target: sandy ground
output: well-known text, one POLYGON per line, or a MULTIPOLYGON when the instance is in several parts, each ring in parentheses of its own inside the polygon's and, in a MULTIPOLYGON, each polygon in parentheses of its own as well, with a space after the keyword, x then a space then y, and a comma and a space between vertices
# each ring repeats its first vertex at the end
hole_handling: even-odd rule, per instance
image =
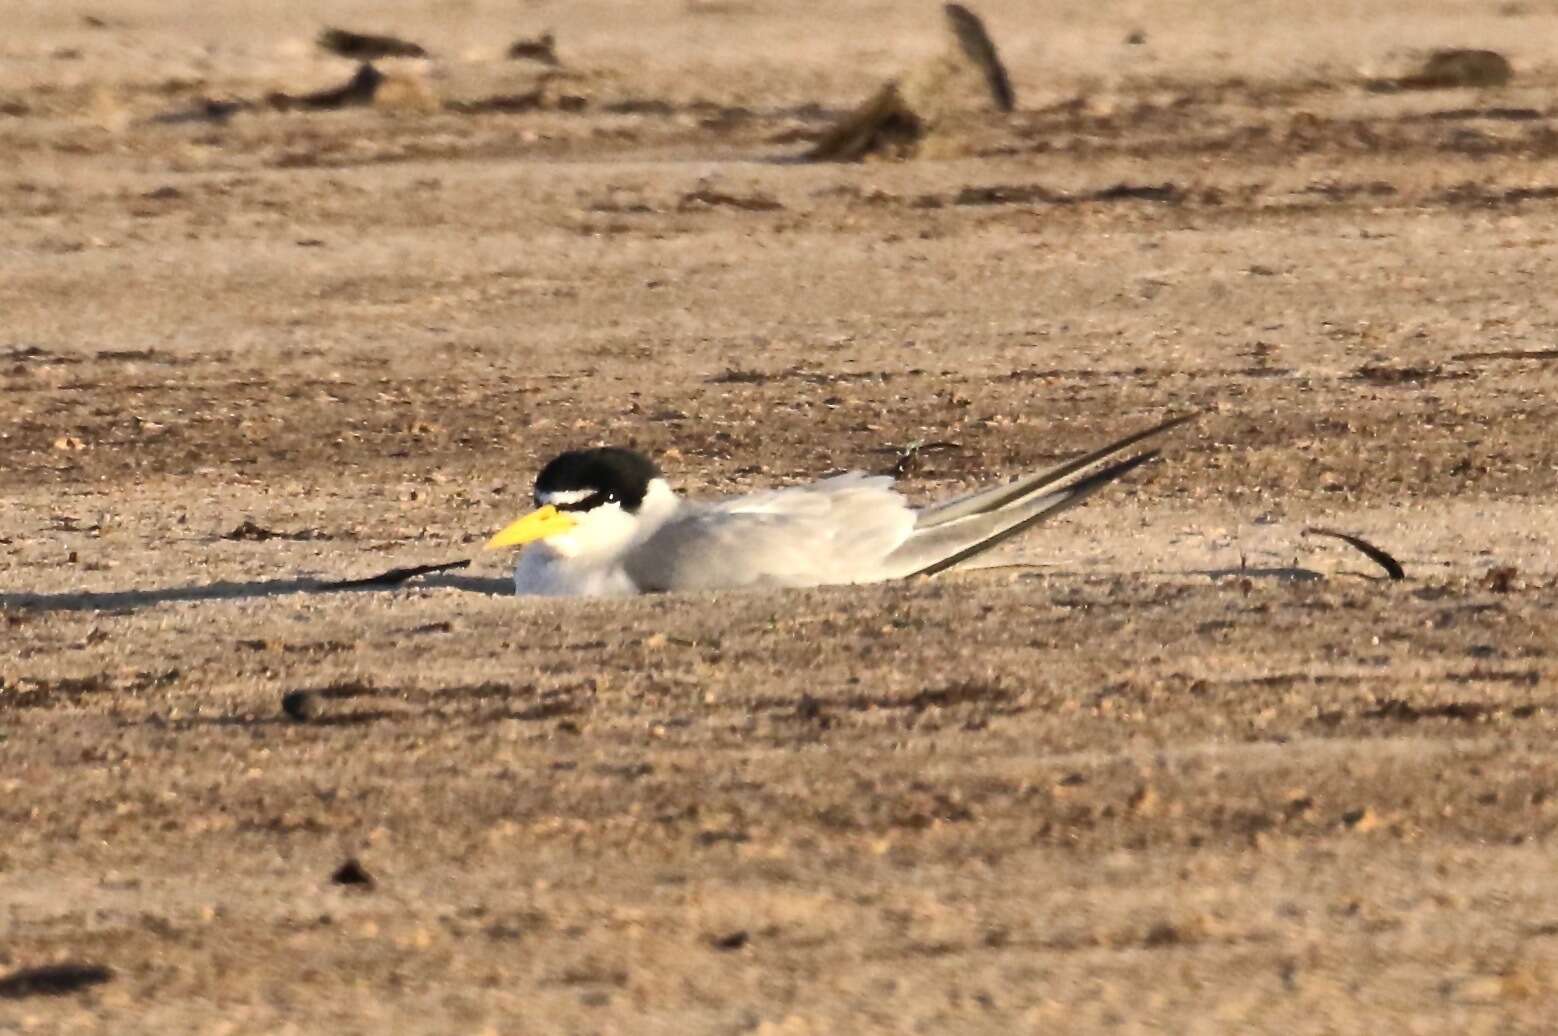
POLYGON ((1558 300, 1558 8, 1551 3, 980 3, 1018 86, 1019 111, 950 125, 915 162, 816 167, 791 162, 836 114, 942 45, 935 6, 751 2, 210 4, 13 2, 0 62, 0 1031, 146 1033, 1550 1032, 1558 1010, 1558 626, 1558 300), (615 441, 651 451, 688 492, 727 493, 853 467, 887 470, 910 442, 951 440, 906 473, 905 491, 925 499, 1011 476, 1197 407, 1204 417, 1168 438, 1165 461, 1002 553, 1002 567, 894 586, 541 604, 506 597, 508 558, 474 553, 485 535, 524 508, 537 464, 568 446, 615 441), (413 37, 435 58, 387 63, 398 87, 369 109, 156 122, 203 102, 333 86, 353 70, 310 43, 326 22, 413 37), (1375 93, 1361 86, 1449 45, 1498 48, 1517 70, 1502 90, 1375 93), (392 591, 320 593, 312 581, 474 555, 472 569, 392 591), (554 28, 564 66, 535 110, 501 111, 538 84, 538 67, 501 59, 509 39, 554 28), (1361 534, 1401 559, 1400 583, 1344 544, 1302 535, 1315 524, 1361 534), (317 691, 312 720, 288 719, 282 696, 317 691), (372 886, 331 880, 353 858, 372 886), (226 538, 248 522, 281 538, 226 538))

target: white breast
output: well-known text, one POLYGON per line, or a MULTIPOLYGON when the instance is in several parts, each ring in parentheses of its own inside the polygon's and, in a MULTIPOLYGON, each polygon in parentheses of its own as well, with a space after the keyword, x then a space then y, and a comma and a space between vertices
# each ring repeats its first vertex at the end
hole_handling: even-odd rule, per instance
POLYGON ((515 593, 522 596, 584 597, 628 596, 638 594, 639 590, 620 564, 585 566, 560 556, 541 542, 528 547, 522 552, 514 573, 515 593))

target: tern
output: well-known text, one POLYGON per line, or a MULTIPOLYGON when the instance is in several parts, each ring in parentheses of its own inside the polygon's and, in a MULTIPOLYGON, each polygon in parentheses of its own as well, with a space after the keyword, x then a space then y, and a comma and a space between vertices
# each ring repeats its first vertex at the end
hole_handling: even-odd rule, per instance
POLYGON ((1110 461, 1134 445, 1193 419, 1192 414, 1176 417, 1045 471, 917 509, 892 487, 893 477, 852 471, 808 484, 707 501, 687 500, 676 494, 650 459, 623 447, 599 447, 565 452, 549 462, 538 475, 534 490, 535 510, 503 528, 486 543, 486 550, 527 546, 513 572, 516 594, 561 597, 621 596, 660 592, 870 583, 936 574, 982 553, 1081 502, 1102 487, 1159 456, 1155 449, 1110 461))

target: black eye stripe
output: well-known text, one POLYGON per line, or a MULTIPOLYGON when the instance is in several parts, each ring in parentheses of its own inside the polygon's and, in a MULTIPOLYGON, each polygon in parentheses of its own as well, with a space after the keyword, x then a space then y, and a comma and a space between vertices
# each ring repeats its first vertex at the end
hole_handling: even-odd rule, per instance
POLYGON ((553 505, 560 511, 586 511, 605 504, 616 502, 616 493, 604 491, 598 491, 579 501, 557 503, 553 505))

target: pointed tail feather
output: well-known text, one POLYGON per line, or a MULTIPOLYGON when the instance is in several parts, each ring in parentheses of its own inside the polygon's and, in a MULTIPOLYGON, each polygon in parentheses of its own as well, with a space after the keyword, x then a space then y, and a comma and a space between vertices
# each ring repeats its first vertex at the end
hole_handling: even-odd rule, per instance
POLYGON ((947 520, 927 530, 918 530, 897 552, 900 561, 917 565, 903 576, 933 576, 995 547, 1036 525, 1081 503, 1104 486, 1158 457, 1158 451, 1149 451, 1112 464, 1064 488, 1044 496, 1035 496, 1011 507, 1008 513, 986 511, 964 516, 963 521, 947 520))
POLYGON ((973 515, 995 511, 1035 493, 1149 438, 1179 426, 1199 416, 1199 411, 1176 417, 1131 435, 1049 470, 1024 477, 1006 485, 978 491, 923 509, 918 513, 916 529, 926 529, 973 515))

